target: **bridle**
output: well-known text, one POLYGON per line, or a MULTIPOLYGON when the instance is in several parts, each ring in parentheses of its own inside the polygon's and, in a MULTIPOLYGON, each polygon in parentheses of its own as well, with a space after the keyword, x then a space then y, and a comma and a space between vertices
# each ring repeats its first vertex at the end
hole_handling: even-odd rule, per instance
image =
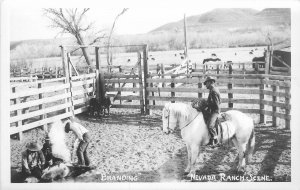
MULTIPOLYGON (((167 112, 168 113, 166 117, 168 117, 168 121, 167 130, 171 132, 172 134, 174 131, 174 129, 172 129, 169 127, 170 121, 169 122, 170 118, 170 112, 168 109, 167 112)), ((197 118, 197 117, 200 113, 199 111, 194 118, 190 121, 182 127, 179 129, 181 130, 186 127, 192 122, 196 119, 195 118, 197 118)))

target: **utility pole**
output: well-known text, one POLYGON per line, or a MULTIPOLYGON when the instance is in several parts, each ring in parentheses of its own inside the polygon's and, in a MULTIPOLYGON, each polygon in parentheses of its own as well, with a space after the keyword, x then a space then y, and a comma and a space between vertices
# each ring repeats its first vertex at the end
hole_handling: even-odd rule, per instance
POLYGON ((184 13, 184 35, 185 49, 184 47, 185 58, 189 57, 188 56, 187 40, 186 23, 186 18, 184 13))

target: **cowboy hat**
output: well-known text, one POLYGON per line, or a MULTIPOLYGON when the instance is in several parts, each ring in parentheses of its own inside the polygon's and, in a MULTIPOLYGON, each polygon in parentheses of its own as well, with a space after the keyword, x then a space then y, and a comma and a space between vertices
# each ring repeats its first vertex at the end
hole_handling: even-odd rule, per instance
POLYGON ((208 76, 204 82, 204 85, 206 85, 206 82, 211 81, 213 81, 215 84, 215 79, 212 77, 208 76))
POLYGON ((31 142, 26 145, 26 149, 30 150, 31 151, 40 151, 42 147, 39 143, 35 142, 31 142))

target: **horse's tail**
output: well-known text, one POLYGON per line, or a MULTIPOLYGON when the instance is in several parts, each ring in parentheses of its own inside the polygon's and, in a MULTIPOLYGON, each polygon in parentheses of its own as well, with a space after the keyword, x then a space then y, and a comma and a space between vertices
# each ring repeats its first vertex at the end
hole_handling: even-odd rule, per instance
POLYGON ((255 144, 255 139, 254 126, 251 132, 251 134, 249 138, 247 146, 248 146, 247 150, 247 154, 249 155, 253 155, 252 154, 254 150, 255 144))

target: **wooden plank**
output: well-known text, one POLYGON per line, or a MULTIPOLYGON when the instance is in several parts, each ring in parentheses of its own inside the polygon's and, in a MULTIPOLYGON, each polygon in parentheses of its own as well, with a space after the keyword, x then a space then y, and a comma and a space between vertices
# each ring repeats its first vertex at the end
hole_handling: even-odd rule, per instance
POLYGON ((78 80, 92 78, 96 78, 96 74, 95 73, 91 73, 89 74, 84 74, 77 76, 73 76, 72 75, 71 80, 78 80))
MULTIPOLYGON (((43 110, 45 108, 45 104, 43 103, 41 104, 39 104, 39 110, 43 110)), ((40 116, 41 121, 42 120, 46 118, 47 116, 48 115, 44 114, 40 116)), ((47 132, 48 132, 47 127, 47 125, 43 125, 43 130, 47 132)), ((39 99, 42 100, 43 98, 43 94, 39 94, 39 99)), ((42 83, 39 83, 38 86, 38 88, 42 88, 42 83)))
POLYGON ((87 79, 89 80, 79 81, 72 81, 72 86, 74 87, 86 85, 93 84, 94 83, 94 79, 87 79))
POLYGON ((66 89, 71 87, 69 83, 66 84, 58 85, 46 87, 44 87, 40 89, 34 89, 20 92, 16 93, 11 93, 10 95, 10 99, 13 99, 21 97, 37 95, 39 94, 53 92, 66 89))
POLYGON ((56 116, 34 122, 24 125, 21 127, 10 127, 10 135, 18 133, 24 131, 32 129, 43 125, 52 123, 58 120, 64 119, 70 117, 72 114, 68 112, 68 113, 61 114, 56 116))
POLYGON ((115 97, 115 100, 142 100, 142 97, 138 96, 131 95, 123 96, 119 96, 119 95, 115 97))
POLYGON ((139 88, 140 102, 140 106, 141 114, 145 114, 144 96, 143 87, 143 74, 142 65, 141 58, 142 60, 141 53, 139 52, 137 52, 138 62, 137 61, 138 69, 138 77, 140 82, 139 83, 139 88))
MULTIPOLYGON (((290 119, 291 121, 290 116, 290 111, 292 110, 288 109, 285 109, 285 125, 286 125, 285 127, 286 129, 290 129, 290 119)), ((285 92, 287 96, 285 98, 285 102, 288 107, 290 104, 290 97, 287 95, 290 95, 290 87, 286 87, 285 90, 285 92)))
POLYGON ((262 84, 272 85, 286 87, 291 87, 291 82, 289 81, 280 81, 268 80, 264 79, 262 82, 264 83, 262 84))
POLYGON ((46 108, 42 110, 39 110, 27 113, 27 114, 18 115, 16 116, 10 117, 10 123, 16 122, 22 120, 27 119, 38 116, 48 113, 64 109, 68 107, 72 106, 71 102, 69 102, 67 103, 58 105, 46 108))
MULTIPOLYGON (((266 108, 265 107, 263 103, 264 97, 264 93, 260 93, 260 102, 261 100, 260 107, 260 112, 261 110, 260 117, 260 123, 265 123, 266 120, 265 115, 262 111, 266 108)), ((259 88, 261 92, 262 91, 263 92, 265 88, 265 85, 263 83, 263 78, 260 86, 259 88)))
MULTIPOLYGON (((21 142, 23 139, 23 134, 20 130, 20 132, 18 132, 18 138, 21 142)), ((19 121, 15 124, 17 124, 18 129, 21 129, 22 125, 22 121, 19 121)), ((22 110, 17 110, 16 115, 17 117, 22 114, 22 110)), ((15 103, 18 104, 20 103, 20 98, 16 98, 18 99, 15 99, 15 103)), ((15 93, 16 91, 16 87, 15 89, 14 87, 12 92, 15 93)))
MULTIPOLYGON (((173 91, 171 91, 171 100, 172 98, 171 103, 175 103, 174 99, 175 95, 175 92, 173 91)), ((171 89, 172 87, 174 90, 175 86, 175 85, 172 81, 171 85, 171 89)), ((171 76, 172 78, 173 80, 173 76, 171 76)))
POLYGON ((273 96, 282 97, 290 98, 291 96, 291 94, 289 94, 282 92, 275 92, 267 90, 262 90, 262 93, 265 95, 273 96))
POLYGON ((124 105, 117 104, 113 104, 111 108, 119 108, 134 109, 140 109, 140 105, 126 105, 122 104, 124 105))
POLYGON ((140 82, 139 79, 105 79, 105 83, 139 83, 140 82))
POLYGON ((157 97, 149 96, 148 98, 149 100, 164 101, 173 102, 177 101, 182 102, 190 102, 198 97, 157 97))
POLYGON ((287 72, 282 72, 270 70, 270 74, 275 75, 287 76, 291 76, 291 74, 287 72))
MULTIPOLYGON (((207 93, 208 91, 207 89, 199 88, 201 89, 193 88, 163 88, 157 87, 159 88, 153 88, 149 87, 146 89, 150 92, 186 92, 203 93, 207 93)), ((227 93, 244 94, 259 94, 260 92, 260 90, 258 89, 219 89, 220 93, 227 93)))
MULTIPOLYGON (((85 96, 84 98, 82 98, 74 100, 74 106, 76 106, 80 104, 88 104, 88 100, 85 96)), ((74 111, 74 113, 75 113, 75 112, 74 111)))
POLYGON ((149 111, 151 110, 147 109, 147 105, 149 105, 149 99, 148 101, 149 92, 147 91, 148 83, 146 82, 149 76, 147 75, 149 75, 148 68, 148 45, 144 45, 143 50, 143 59, 144 73, 144 77, 143 75, 144 81, 143 85, 144 87, 144 91, 145 105, 144 103, 145 107, 145 114, 147 115, 151 112, 149 111))
POLYGON ((123 79, 138 78, 139 76, 140 75, 132 74, 119 74, 105 73, 105 74, 104 78, 107 79, 115 79, 113 78, 123 79))
MULTIPOLYGON (((277 125, 277 119, 275 115, 273 115, 272 118, 272 123, 275 128, 277 125)), ((277 96, 272 96, 272 104, 273 104, 277 103, 277 96)), ((279 87, 277 86, 272 86, 272 89, 275 94, 279 89, 279 87)), ((277 106, 272 105, 272 112, 276 113, 277 111, 277 106)), ((266 104, 266 102, 262 102, 265 104, 266 104)))
MULTIPOLYGON (((267 77, 271 79, 278 80, 291 80, 291 77, 289 76, 270 75, 264 74, 235 74, 235 73, 230 76, 230 77, 235 78, 239 78, 243 77, 250 78, 261 78, 267 77)), ((187 74, 165 74, 162 76, 167 77, 171 78, 169 77, 173 76, 175 77, 182 76, 201 77, 207 77, 208 75, 204 73, 204 76, 203 73, 193 73, 189 75, 187 74)), ((214 76, 215 77, 217 76, 221 78, 229 78, 228 73, 226 74, 217 74, 211 73, 210 76, 214 76)), ((152 77, 157 76, 159 75, 157 74, 153 73, 155 74, 151 74, 152 77)))
POLYGON ((74 96, 83 95, 87 93, 93 92, 94 91, 93 87, 89 87, 91 88, 82 89, 78 89, 74 90, 72 95, 74 96))
POLYGON ((244 113, 259 114, 260 112, 260 110, 258 109, 249 109, 235 108, 234 109, 230 108, 221 108, 221 111, 224 112, 225 112, 229 110, 238 110, 244 113))
MULTIPOLYGON (((197 78, 189 78, 177 79, 173 76, 170 76, 173 78, 164 79, 160 78, 156 79, 149 79, 149 78, 145 81, 148 83, 158 83, 162 82, 169 83, 183 83, 187 84, 194 83, 198 84, 199 83, 199 79, 197 78)), ((222 79, 221 81, 221 79, 215 83, 218 85, 221 84, 226 84, 230 83, 235 84, 260 84, 261 81, 258 79, 222 79)), ((203 81, 200 82, 204 82, 204 78, 203 81)))
POLYGON ((192 92, 199 93, 208 92, 208 90, 207 89, 203 89, 189 88, 159 88, 147 87, 147 90, 150 92, 192 92))
POLYGON ((127 88, 121 87, 123 88, 119 87, 121 88, 107 88, 108 93, 109 92, 120 91, 129 92, 138 91, 141 89, 139 88, 127 88))
POLYGON ((277 100, 277 96, 275 96, 272 96, 272 101, 265 100, 261 101, 264 102, 262 103, 269 106, 276 107, 284 109, 290 109, 291 107, 291 105, 286 105, 286 103, 275 102, 274 99, 275 101, 275 97, 276 97, 276 101, 277 100))
POLYGON ((87 111, 89 109, 86 107, 80 107, 82 108, 78 108, 74 110, 74 114, 76 115, 87 111))
POLYGON ((290 120, 291 119, 291 115, 287 115, 282 113, 273 112, 273 111, 262 110, 261 113, 263 113, 265 115, 272 116, 273 118, 273 116, 278 118, 290 120))

